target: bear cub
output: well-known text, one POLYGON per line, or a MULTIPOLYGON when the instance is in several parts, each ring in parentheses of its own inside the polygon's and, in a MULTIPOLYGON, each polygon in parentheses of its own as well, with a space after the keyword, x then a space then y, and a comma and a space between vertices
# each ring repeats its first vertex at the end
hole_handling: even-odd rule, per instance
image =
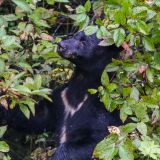
POLYGON ((120 49, 114 46, 104 47, 98 45, 100 40, 96 38, 96 35, 88 36, 85 35, 84 32, 80 32, 72 38, 63 41, 59 43, 59 49, 58 51, 61 56, 69 60, 76 65, 76 67, 72 79, 63 88, 57 95, 56 101, 55 103, 61 112, 59 123, 58 127, 59 143, 60 144, 54 156, 51 160, 91 160, 93 150, 97 143, 103 139, 107 134, 107 126, 115 125, 119 125, 121 123, 118 112, 110 113, 106 111, 102 103, 98 99, 97 95, 91 95, 87 92, 89 88, 97 88, 100 84, 100 79, 102 72, 107 64, 111 61, 112 58, 117 56, 120 49))
POLYGON ((59 144, 55 153, 49 160, 91 160, 93 151, 97 143, 101 141, 108 133, 107 126, 117 126, 121 124, 118 111, 116 111, 113 113, 107 112, 104 106, 100 101, 97 95, 92 95, 88 93, 88 89, 92 88, 96 88, 101 85, 100 78, 103 71, 106 65, 111 62, 112 58, 117 56, 120 51, 120 49, 115 46, 111 46, 103 47, 98 45, 100 41, 95 34, 90 36, 86 36, 83 32, 79 32, 71 38, 64 40, 59 43, 59 47, 58 51, 61 56, 75 64, 75 70, 73 75, 70 81, 66 84, 60 88, 54 91, 52 95, 53 103, 44 100, 37 105, 36 108, 37 115, 28 120, 24 117, 22 113, 16 111, 16 116, 13 111, 7 111, 7 115, 9 124, 15 128, 20 130, 32 132, 37 132, 44 130, 53 130, 57 136, 58 144, 59 144))

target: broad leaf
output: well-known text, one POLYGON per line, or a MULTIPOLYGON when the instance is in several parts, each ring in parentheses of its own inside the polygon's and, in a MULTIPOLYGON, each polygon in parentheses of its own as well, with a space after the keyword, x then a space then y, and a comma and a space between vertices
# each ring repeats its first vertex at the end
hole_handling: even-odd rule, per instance
POLYGON ((121 146, 120 144, 119 150, 119 154, 121 159, 124 160, 134 160, 134 158, 133 151, 128 147, 130 146, 126 144, 122 144, 121 146))
POLYGON ((30 12, 31 10, 28 4, 25 0, 12 0, 15 4, 23 10, 27 12, 30 12))
POLYGON ((145 123, 141 122, 142 123, 137 123, 137 128, 140 133, 145 136, 147 135, 147 127, 145 123))
POLYGON ((147 51, 154 51, 155 49, 154 44, 152 40, 153 39, 147 38, 149 37, 144 37, 142 40, 144 46, 147 51))
POLYGON ((109 83, 109 77, 106 71, 107 70, 104 70, 101 77, 101 81, 102 85, 106 87, 106 89, 109 83))
POLYGON ((89 12, 91 8, 91 4, 90 0, 87 0, 87 1, 84 6, 86 11, 89 12))
POLYGON ((125 39, 125 33, 124 29, 120 28, 119 28, 115 30, 113 35, 114 41, 117 47, 121 46, 125 39))
POLYGON ((84 31, 86 35, 91 35, 95 33, 96 33, 97 29, 98 31, 98 26, 87 26, 84 30, 84 31))
POLYGON ((0 141, 0 152, 9 152, 9 148, 8 144, 4 141, 0 141))
POLYGON ((28 120, 30 117, 30 112, 27 106, 22 104, 20 104, 20 109, 26 117, 28 120))
POLYGON ((7 126, 1 126, 0 129, 0 138, 2 138, 7 129, 7 126))

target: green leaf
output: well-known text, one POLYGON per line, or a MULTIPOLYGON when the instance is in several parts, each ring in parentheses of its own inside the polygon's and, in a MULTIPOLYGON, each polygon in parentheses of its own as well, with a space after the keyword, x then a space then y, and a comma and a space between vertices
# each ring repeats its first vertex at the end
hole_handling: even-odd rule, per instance
POLYGON ((80 15, 79 13, 76 17, 76 22, 80 23, 78 22, 84 22, 82 21, 86 20, 87 16, 85 13, 81 13, 80 15))
POLYGON ((131 92, 131 88, 129 87, 127 88, 123 88, 122 93, 123 93, 123 97, 128 97, 129 96, 131 92))
POLYGON ((86 9, 81 5, 76 8, 76 13, 79 14, 85 14, 86 13, 86 9))
POLYGON ((88 89, 88 92, 91 94, 96 94, 97 92, 97 90, 95 89, 88 89))
POLYGON ((96 149, 94 152, 94 156, 100 158, 102 160, 107 160, 105 159, 110 160, 112 160, 115 155, 116 155, 117 151, 116 147, 115 149, 115 144, 111 144, 107 146, 101 151, 99 150, 97 151, 96 149), (105 152, 104 150, 105 148, 105 152))
POLYGON ((27 99, 27 100, 23 102, 26 106, 27 105, 33 115, 35 116, 35 104, 31 99, 27 99))
POLYGON ((147 51, 154 51, 155 49, 154 43, 153 43, 152 39, 151 39, 148 37, 143 37, 142 40, 142 42, 144 46, 147 51))
POLYGON ((160 7, 160 0, 156 0, 155 4, 159 7, 160 7))
POLYGON ((32 24, 27 24, 25 28, 25 31, 28 33, 32 32, 34 28, 32 24))
POLYGON ((119 27, 119 24, 109 24, 107 27, 108 30, 115 29, 119 27))
POLYGON ((1 126, 0 129, 0 138, 2 138, 7 129, 7 126, 1 126))
POLYGON ((154 60, 156 63, 156 64, 160 66, 160 52, 155 52, 154 56, 154 60))
POLYGON ((120 47, 123 43, 125 39, 125 33, 124 29, 120 28, 119 28, 115 30, 113 36, 114 41, 117 47, 120 47))
POLYGON ((146 35, 148 35, 150 30, 149 26, 143 21, 139 20, 138 22, 137 20, 136 26, 138 31, 143 34, 146 35))
POLYGON ((87 0, 87 1, 84 6, 87 13, 88 12, 91 10, 91 4, 90 0, 87 0))
POLYGON ((148 10, 148 8, 144 6, 137 6, 133 8, 133 12, 134 14, 138 14, 148 10))
POLYGON ((150 20, 155 16, 156 16, 157 13, 155 11, 149 10, 148 11, 147 21, 150 20))
POLYGON ((25 69, 26 69, 32 73, 33 73, 32 67, 27 63, 25 62, 20 62, 19 65, 21 67, 25 69))
MULTIPOLYGON (((120 68, 120 67, 112 63, 110 64, 108 64, 106 68, 106 71, 109 72, 115 72, 119 70, 120 68)), ((118 54, 118 53, 117 52, 117 54, 118 54)))
POLYGON ((13 79, 13 81, 23 78, 26 74, 25 72, 22 72, 16 75, 15 76, 13 79))
POLYGON ((24 11, 27 12, 31 12, 31 10, 28 3, 24 0, 12 0, 14 3, 24 11))
POLYGON ((126 20, 125 13, 122 12, 124 11, 120 11, 118 10, 115 14, 114 16, 116 24, 117 23, 118 24, 125 25, 126 24, 126 20))
POLYGON ((134 110, 137 117, 138 118, 141 120, 143 120, 147 113, 147 111, 146 113, 147 109, 146 105, 141 102, 142 103, 139 103, 135 105, 135 109, 134 110))
POLYGON ((145 123, 141 122, 142 123, 137 123, 137 128, 140 133, 145 136, 147 135, 147 127, 145 123))
POLYGON ((124 104, 120 110, 120 117, 123 122, 125 122, 126 118, 127 120, 128 115, 132 115, 132 112, 131 107, 130 107, 125 104, 124 104))
POLYGON ((128 116, 125 112, 125 108, 123 106, 120 111, 120 120, 121 118, 122 122, 125 122, 128 116))
POLYGON ((22 104, 20 104, 20 109, 26 117, 28 120, 30 117, 30 112, 27 106, 22 104))
POLYGON ((137 69, 137 65, 135 64, 124 64, 123 67, 125 71, 130 72, 135 72, 137 69))
POLYGON ((139 92, 137 88, 136 87, 132 87, 131 94, 130 92, 130 97, 136 99, 134 100, 139 101, 139 92))
POLYGON ((107 70, 104 70, 101 77, 101 82, 103 86, 105 86, 106 89, 109 83, 109 77, 106 71, 107 70))
POLYGON ((88 35, 88 36, 93 34, 96 33, 97 29, 98 31, 98 26, 87 26, 84 30, 85 34, 88 35))
POLYGON ((5 68, 5 62, 4 61, 0 59, 0 73, 4 72, 5 68))
POLYGON ((0 40, 1 38, 1 37, 6 35, 6 31, 3 25, 1 28, 0 26, 0 40))
POLYGON ((47 0, 47 3, 51 5, 54 5, 55 1, 56 0, 47 0))
POLYGON ((55 2, 66 3, 70 2, 68 1, 70 0, 55 0, 55 2))
POLYGON ((111 34, 106 28, 107 27, 102 26, 101 25, 99 29, 98 29, 96 34, 97 38, 101 39, 105 37, 106 37, 105 40, 109 40, 107 39, 111 38, 112 35, 111 34))
POLYGON ((8 26, 8 22, 5 20, 3 16, 0 16, 0 27, 7 27, 8 26))
POLYGON ((26 26, 26 23, 24 22, 20 22, 18 25, 18 29, 22 30, 21 31, 25 30, 26 26))
POLYGON ((103 40, 98 44, 101 46, 110 46, 114 44, 114 40, 112 38, 108 38, 103 40))
POLYGON ((136 128, 136 123, 130 123, 126 124, 126 125, 121 127, 121 130, 126 133, 128 134, 129 133, 133 132, 136 128))
MULTIPOLYGON (((45 92, 44 93, 42 88, 41 90, 36 90, 32 91, 33 96, 34 95, 37 95, 43 97, 52 102, 52 99, 51 98, 47 96, 45 92)), ((49 90, 48 89, 48 91, 49 91, 49 90)))
MULTIPOLYGON (((118 108, 119 102, 117 104, 117 101, 114 101, 112 98, 110 101, 109 112, 113 112, 114 110, 118 108)), ((113 96, 115 95, 113 94, 112 94, 113 96)))
POLYGON ((134 157, 133 152, 129 147, 129 145, 125 144, 123 144, 119 146, 119 155, 121 159, 122 160, 134 160, 134 157))
POLYGON ((19 18, 15 15, 13 14, 6 14, 8 15, 4 15, 3 18, 7 21, 15 21, 19 18))
POLYGON ((110 97, 108 93, 107 92, 103 95, 102 100, 103 104, 104 103, 106 109, 109 110, 110 106, 110 97))
POLYGON ((11 160, 11 157, 9 155, 5 155, 3 158, 3 160, 11 160))
POLYGON ((147 69, 146 74, 148 80, 152 83, 153 83, 154 78, 153 74, 153 70, 149 69, 147 69))
POLYGON ((115 83, 111 83, 107 86, 107 90, 110 92, 113 92, 114 90, 118 88, 118 87, 115 83))
POLYGON ((53 90, 48 88, 44 88, 39 90, 35 90, 32 92, 36 92, 34 93, 39 92, 40 92, 44 94, 51 95, 52 91, 53 90))
POLYGON ((40 27, 40 26, 43 27, 50 28, 50 27, 46 21, 41 19, 42 20, 37 20, 33 18, 32 18, 35 24, 40 27))
POLYGON ((93 156, 102 160, 112 160, 117 153, 118 151, 116 147, 115 143, 118 139, 118 136, 114 134, 114 135, 109 136, 99 143, 96 147, 93 153, 93 156))
POLYGON ((15 48, 21 48, 19 39, 17 39, 19 38, 15 36, 11 36, 5 35, 7 36, 2 37, 3 47, 4 49, 9 50, 15 48))
POLYGON ((31 90, 25 86, 22 85, 19 85, 15 86, 14 90, 15 88, 18 92, 27 93, 31 93, 31 90))
POLYGON ((153 140, 148 137, 144 137, 142 141, 138 140, 138 139, 134 141, 134 145, 136 146, 139 151, 141 151, 141 155, 142 154, 146 157, 150 157, 152 159, 159 160, 160 154, 160 146, 156 144, 155 143, 153 140))
POLYGON ((0 152, 9 152, 9 148, 8 144, 4 141, 0 141, 0 152))
POLYGON ((41 88, 42 83, 42 79, 41 75, 37 74, 39 75, 36 75, 34 80, 36 81, 34 81, 35 89, 38 90, 41 88))

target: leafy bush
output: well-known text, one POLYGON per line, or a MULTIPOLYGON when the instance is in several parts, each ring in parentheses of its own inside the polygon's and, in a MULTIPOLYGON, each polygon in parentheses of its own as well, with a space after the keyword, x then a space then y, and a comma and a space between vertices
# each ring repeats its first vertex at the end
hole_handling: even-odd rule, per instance
MULTIPOLYGON (((48 96, 51 90, 46 88, 51 80, 57 78, 55 73, 59 72, 61 77, 64 72, 63 67, 59 68, 56 66, 68 66, 69 63, 61 59, 56 52, 56 44, 60 39, 55 37, 55 38, 48 34, 48 31, 51 25, 56 25, 56 21, 57 17, 60 13, 51 9, 47 10, 46 8, 41 7, 42 3, 38 4, 38 1, 29 1, 13 0, 10 6, 14 12, 8 11, 7 8, 2 9, 3 13, 8 12, 5 14, 0 16, 0 48, 1 52, 0 59, 0 76, 1 80, 0 83, 1 93, 0 104, 7 109, 8 107, 13 108, 17 104, 19 104, 20 108, 29 119, 30 111, 34 114, 34 103, 38 100, 37 97, 43 97, 51 100, 48 96), (12 99, 9 106, 7 99, 12 99), (27 104, 29 108, 25 106, 27 104)), ((47 0, 46 4, 54 4, 54 1, 47 0)), ((9 5, 9 2, 1 2, 6 3, 9 5)), ((68 67, 68 72, 70 69, 68 67)))
POLYGON ((119 127, 111 126, 108 128, 111 134, 98 144, 94 151, 94 156, 102 160, 119 159, 125 159, 129 160, 138 159, 160 159, 160 123, 159 125, 160 115, 159 103, 160 97, 160 76, 159 72, 160 68, 160 0, 108 0, 92 1, 88 0, 83 4, 77 6, 76 1, 58 0, 18 0, 6 1, 0 0, 0 11, 4 14, 0 16, 0 82, 1 94, 0 101, 1 105, 7 109, 8 107, 12 108, 19 103, 20 109, 29 119, 30 113, 34 114, 34 104, 42 97, 49 99, 49 83, 54 80, 60 84, 70 77, 73 67, 69 62, 60 58, 56 52, 56 43, 60 41, 60 34, 64 36, 77 28, 71 25, 77 26, 88 35, 96 33, 97 37, 101 39, 100 45, 105 46, 114 44, 118 47, 122 47, 121 59, 113 59, 112 63, 107 65, 101 77, 102 86, 96 89, 88 89, 91 94, 97 93, 108 111, 112 112, 116 109, 120 110, 120 116, 125 125, 119 127), (108 77, 108 72, 113 72, 111 78, 108 77), (54 36, 49 35, 54 31, 54 36), (8 105, 8 99, 12 100, 8 105))
MULTIPOLYGON (((49 35, 53 31, 53 28, 58 31, 58 27, 63 26, 63 21, 62 24, 58 24, 61 19, 67 20, 67 18, 61 10, 61 6, 63 7, 64 5, 58 2, 69 2, 65 0, 59 0, 55 1, 51 0, 42 1, 38 0, 4 0, 6 1, 0 0, 0 12, 2 13, 0 16, 0 101, 1 107, 6 108, 4 109, 13 108, 18 104, 21 110, 28 119, 31 114, 35 114, 34 104, 38 102, 41 98, 45 98, 50 100, 49 95, 51 91, 49 85, 55 81, 58 86, 65 81, 63 80, 69 79, 72 73, 72 65, 68 61, 64 60, 56 53, 57 47, 56 43, 61 39, 54 35, 49 35), (62 18, 57 19, 62 15, 62 18), (53 7, 58 9, 56 11, 53 7)), ((0 151, 7 152, 8 148, 4 151, 6 143, 0 143, 0 151)), ((65 29, 63 34, 67 33, 65 29)), ((67 23, 65 26, 69 26, 67 23)), ((56 35, 58 32, 55 31, 56 35)))
POLYGON ((113 0, 108 1, 99 3, 98 4, 96 11, 101 8, 99 12, 103 18, 96 18, 96 25, 87 26, 84 30, 88 35, 96 32, 97 37, 104 39, 99 44, 103 46, 114 44, 118 47, 122 46, 124 50, 121 55, 121 59, 117 60, 113 59, 112 63, 107 66, 101 78, 102 85, 96 90, 90 90, 91 94, 98 91, 100 99, 104 104, 107 110, 111 112, 116 109, 120 109, 120 116, 122 121, 127 123, 127 124, 118 128, 113 126, 108 128, 111 134, 99 144, 97 146, 94 152, 94 156, 103 160, 108 160, 116 158, 132 160, 136 158, 139 159, 160 159, 160 124, 159 126, 160 114, 159 104, 160 98, 160 77, 159 73, 160 65, 159 59, 160 55, 160 14, 159 9, 160 5, 160 1, 137 1, 123 0, 119 1, 113 0), (113 77, 109 80, 107 72, 114 72, 113 77))

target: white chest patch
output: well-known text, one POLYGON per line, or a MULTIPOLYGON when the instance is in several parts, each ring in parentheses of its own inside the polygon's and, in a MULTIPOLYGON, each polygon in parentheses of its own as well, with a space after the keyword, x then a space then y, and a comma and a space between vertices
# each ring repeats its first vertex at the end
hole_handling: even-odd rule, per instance
POLYGON ((64 125, 61 131, 60 140, 61 145, 62 144, 66 142, 67 138, 66 130, 66 126, 64 125))
POLYGON ((67 98, 67 92, 68 88, 66 88, 62 91, 61 96, 62 100, 65 107, 65 113, 67 117, 69 114, 72 116, 81 109, 81 108, 86 101, 88 97, 88 96, 86 93, 83 99, 77 106, 78 107, 75 107, 70 104, 68 99, 67 98))
POLYGON ((69 115, 72 117, 75 113, 79 111, 88 98, 88 96, 86 93, 82 101, 77 104, 77 107, 75 107, 70 104, 68 99, 67 98, 67 92, 68 88, 66 88, 62 91, 61 96, 62 100, 65 107, 65 111, 63 112, 65 112, 64 121, 64 126, 62 128, 60 138, 60 142, 61 144, 66 142, 67 140, 66 126, 65 123, 66 120, 69 115))

